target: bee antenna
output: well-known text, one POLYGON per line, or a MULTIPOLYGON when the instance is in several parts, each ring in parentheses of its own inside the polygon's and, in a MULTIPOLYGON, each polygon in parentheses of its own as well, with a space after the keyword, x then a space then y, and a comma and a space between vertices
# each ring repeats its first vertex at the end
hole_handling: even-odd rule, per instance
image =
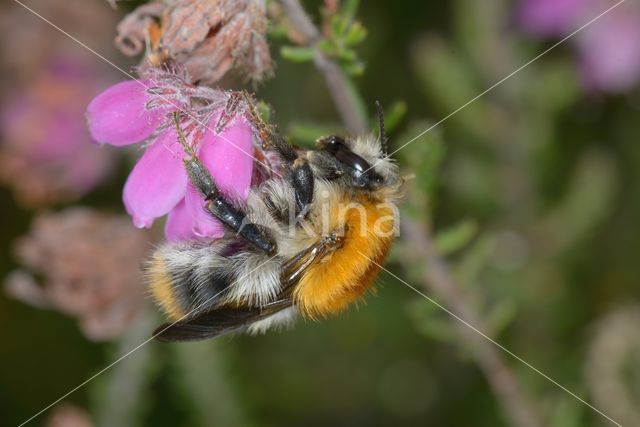
POLYGON ((387 140, 385 132, 384 114, 380 102, 376 99, 375 104, 378 116, 379 124, 379 139, 382 149, 382 153, 385 158, 388 152, 387 140))

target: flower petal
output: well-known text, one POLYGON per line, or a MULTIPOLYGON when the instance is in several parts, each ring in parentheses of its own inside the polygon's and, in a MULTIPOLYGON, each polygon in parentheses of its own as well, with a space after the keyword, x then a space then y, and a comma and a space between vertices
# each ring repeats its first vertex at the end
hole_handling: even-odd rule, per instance
POLYGON ((135 227, 150 227, 154 219, 163 216, 173 209, 184 196, 187 181, 187 177, 181 160, 184 155, 177 141, 176 130, 168 129, 161 134, 151 146, 147 149, 130 174, 124 188, 123 198, 127 212, 132 216, 135 227))
POLYGON ((250 187, 254 163, 252 130, 248 123, 242 118, 238 118, 230 124, 219 135, 209 132, 205 133, 199 151, 199 157, 206 167, 210 170, 219 189, 224 193, 239 200, 244 200, 248 195, 250 187))
MULTIPOLYGON (((245 200, 249 192, 253 168, 253 147, 252 132, 248 123, 243 118, 237 118, 234 122, 230 123, 221 134, 217 135, 212 131, 206 132, 201 140, 198 156, 210 172, 222 193, 232 200, 245 200)), ((195 189, 191 188, 186 195, 186 204, 187 208, 194 218, 194 233, 203 237, 221 237, 223 230, 220 223, 204 210, 204 201, 202 197, 195 189)), ((215 123, 215 118, 211 123, 215 123)))
POLYGON ((621 10, 610 13, 584 30, 577 42, 581 52, 581 70, 586 86, 591 89, 615 93, 622 93, 633 87, 640 78, 640 26, 638 22, 638 14, 634 15, 632 11, 625 12, 621 10))
POLYGON ((126 145, 141 141, 151 136, 165 115, 166 111, 160 108, 151 110, 146 110, 145 106, 148 100, 146 89, 149 83, 148 81, 135 81, 131 80, 118 83, 112 86, 93 99, 87 108, 87 116, 89 128, 93 139, 99 142, 120 146, 126 145))
POLYGON ((202 195, 189 182, 185 197, 185 202, 186 208, 191 218, 192 224, 192 231, 195 236, 215 239, 223 236, 225 231, 222 223, 216 219, 208 212, 204 209, 204 201, 202 195))
POLYGON ((523 27, 530 33, 545 37, 548 36, 560 36, 568 33, 574 30, 574 25, 578 22, 585 12, 587 4, 586 0, 521 0, 518 12, 518 19, 523 27))
POLYGON ((165 236, 168 241, 185 241, 193 239, 197 237, 192 231, 193 225, 193 220, 186 208, 184 200, 180 202, 169 212, 167 220, 165 224, 165 236))

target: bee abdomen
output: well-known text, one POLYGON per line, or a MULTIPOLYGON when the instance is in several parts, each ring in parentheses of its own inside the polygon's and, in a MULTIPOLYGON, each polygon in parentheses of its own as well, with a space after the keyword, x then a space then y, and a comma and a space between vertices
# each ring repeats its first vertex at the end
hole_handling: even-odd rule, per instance
POLYGON ((222 268, 224 263, 225 259, 210 248, 179 248, 165 247, 156 251, 147 267, 147 277, 150 293, 155 301, 172 320, 176 320, 192 316, 207 310, 218 304, 233 280, 229 275, 228 269, 222 268))

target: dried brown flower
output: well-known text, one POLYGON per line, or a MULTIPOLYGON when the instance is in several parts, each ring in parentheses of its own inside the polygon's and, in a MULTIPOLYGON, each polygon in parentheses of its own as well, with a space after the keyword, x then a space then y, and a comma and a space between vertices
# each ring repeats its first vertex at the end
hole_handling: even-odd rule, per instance
MULTIPOLYGON (((86 127, 84 114, 86 105, 98 90, 114 80, 114 71, 98 58, 83 51, 76 42, 62 35, 48 23, 17 3, 4 2, 0 16, 0 69, 2 76, 0 83, 0 183, 12 189, 19 203, 30 206, 69 201, 86 194, 106 178, 113 162, 112 154, 91 143, 86 127)), ((110 41, 118 15, 104 2, 84 1, 74 2, 72 8, 66 0, 31 0, 26 6, 106 56, 112 56, 115 50, 110 41)))
MULTIPOLYGON (((30 81, 33 73, 38 73, 43 64, 61 55, 66 57, 78 54, 80 48, 77 43, 63 36, 54 28, 17 3, 13 2, 4 2, 0 16, 0 49, 3 53, 0 57, 0 67, 3 71, 1 85, 12 85, 17 81, 30 81)), ((71 6, 68 0, 31 0, 27 2, 28 7, 107 57, 113 56, 114 49, 110 40, 119 15, 104 2, 88 1, 75 1, 71 6)), ((100 63, 100 59, 95 57, 95 63, 100 63)))
POLYGON ((640 331, 637 327, 640 323, 640 306, 636 305, 620 307, 602 317, 595 325, 594 334, 589 347, 585 365, 585 372, 587 383, 596 406, 601 409, 622 425, 640 425, 640 409, 638 398, 640 371, 640 331))
POLYGON ((48 418, 46 425, 48 427, 91 427, 94 425, 89 415, 85 410, 73 405, 64 403, 54 408, 52 413, 48 418))
POLYGON ((117 35, 115 41, 117 46, 121 52, 128 56, 134 56, 139 54, 143 51, 150 36, 151 29, 157 27, 157 23, 162 15, 167 6, 164 1, 160 0, 151 1, 138 7, 124 18, 117 26, 117 35))
POLYGON ((218 81, 232 68, 238 69, 254 81, 258 81, 269 75, 272 69, 272 63, 265 34, 267 25, 265 0, 157 0, 139 7, 125 18, 118 27, 117 45, 124 54, 131 55, 139 54, 146 45, 152 48, 147 53, 146 64, 156 65, 157 60, 170 59, 184 65, 188 71, 192 81, 210 85, 218 81))
POLYGON ((148 233, 134 228, 127 217, 107 215, 85 208, 75 207, 55 214, 47 213, 37 216, 28 235, 18 240, 15 246, 15 255, 31 272, 19 269, 8 276, 6 283, 7 292, 17 299, 39 307, 49 307, 78 318, 81 328, 86 336, 93 340, 103 340, 115 337, 141 312, 145 301, 139 266, 150 246, 150 237, 148 233), (36 276, 44 277, 43 283, 38 283, 36 276))
POLYGON ((331 32, 331 27, 330 29, 331 22, 331 18, 338 13, 341 5, 341 0, 324 0, 324 4, 321 9, 322 21, 322 32, 325 36, 329 36, 331 32))

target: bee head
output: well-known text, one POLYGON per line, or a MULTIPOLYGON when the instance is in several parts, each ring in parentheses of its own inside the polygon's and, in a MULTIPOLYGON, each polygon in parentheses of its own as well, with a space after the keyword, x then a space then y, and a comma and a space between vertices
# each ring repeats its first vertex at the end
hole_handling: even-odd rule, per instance
POLYGON ((331 181, 337 181, 346 186, 356 189, 368 191, 374 191, 382 187, 392 185, 398 182, 399 178, 396 165, 384 154, 380 139, 368 137, 361 137, 353 139, 345 139, 334 134, 317 140, 318 150, 314 151, 309 160, 312 168, 318 176, 331 181))

